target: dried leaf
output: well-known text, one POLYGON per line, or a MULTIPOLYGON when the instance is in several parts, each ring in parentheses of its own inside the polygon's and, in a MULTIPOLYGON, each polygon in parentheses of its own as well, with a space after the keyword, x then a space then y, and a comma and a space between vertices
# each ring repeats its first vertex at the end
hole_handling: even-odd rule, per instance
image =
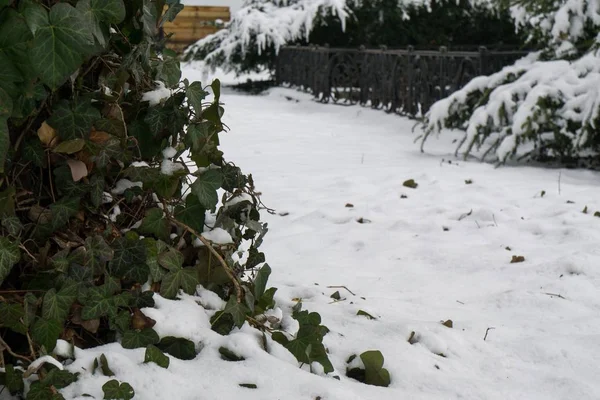
POLYGON ((90 137, 89 138, 91 142, 99 144, 102 144, 109 140, 112 136, 108 133, 103 131, 92 130, 90 133, 90 137))
POLYGON ((88 332, 95 333, 98 331, 100 324, 100 320, 96 318, 97 319, 94 319, 82 321, 81 325, 84 329, 88 331, 88 332))
POLYGON ((40 140, 45 146, 51 147, 55 144, 55 139, 57 136, 56 130, 49 125, 44 121, 38 130, 37 133, 40 140))
POLYGON ((72 173, 73 181, 77 182, 88 175, 88 169, 85 163, 81 161, 77 160, 70 159, 66 161, 72 173))
POLYGON ((511 261, 511 263, 520 263, 525 261, 525 258, 523 256, 519 256, 513 255, 511 261))

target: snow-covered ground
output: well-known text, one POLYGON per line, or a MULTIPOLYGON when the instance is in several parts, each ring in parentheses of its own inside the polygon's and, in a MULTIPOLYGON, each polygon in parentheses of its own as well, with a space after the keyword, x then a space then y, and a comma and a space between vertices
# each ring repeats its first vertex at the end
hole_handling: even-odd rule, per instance
POLYGON ((262 214, 270 229, 262 248, 273 270, 270 284, 279 287, 276 298, 285 313, 301 297, 305 309, 319 312, 331 331, 324 340, 339 379, 314 375, 298 367, 293 357, 280 346, 269 341, 270 355, 260 348, 260 335, 248 327, 223 338, 209 329, 208 315, 198 302, 213 310, 223 304, 207 292, 175 302, 157 297, 157 308, 143 311, 158 322, 155 327, 160 336, 176 335, 190 339, 204 347, 194 361, 172 360, 168 369, 142 363, 145 350, 124 350, 115 344, 81 352, 70 370, 82 372, 80 380, 63 391, 67 399, 87 393, 102 399, 101 385, 110 378, 87 372, 94 356, 105 353, 118 379, 129 381, 139 399, 220 399, 343 400, 452 399, 503 400, 600 399, 600 218, 592 216, 600 207, 600 174, 587 171, 545 169, 521 166, 495 169, 491 165, 454 160, 452 140, 462 135, 445 134, 440 141, 430 140, 424 155, 414 143, 413 121, 369 109, 317 104, 307 94, 276 88, 265 96, 252 97, 224 91, 225 121, 232 131, 220 136, 225 154, 253 176, 266 204, 278 211, 276 215, 262 214), (347 357, 373 349, 381 350, 393 381, 389 388, 368 386, 344 377, 347 357), (217 351, 222 344, 246 358, 243 362, 222 361, 217 351), (361 309, 378 318, 374 321, 355 314, 361 309), (329 296, 338 289, 344 300, 335 303, 329 296), (419 184, 415 190, 402 185, 410 178, 419 184), (239 383, 256 383, 257 389, 242 388, 239 383), (511 263, 512 256, 524 256, 525 262, 511 263), (440 324, 451 318, 453 329, 440 324), (415 344, 407 342, 413 331, 415 344), (333 287, 343 285, 353 292, 333 287))

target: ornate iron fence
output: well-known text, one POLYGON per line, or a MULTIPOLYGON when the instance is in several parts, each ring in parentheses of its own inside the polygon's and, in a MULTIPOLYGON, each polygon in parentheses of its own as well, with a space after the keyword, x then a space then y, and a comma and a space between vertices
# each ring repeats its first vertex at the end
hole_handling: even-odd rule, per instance
POLYGON ((463 86, 476 76, 493 74, 528 53, 519 51, 489 51, 482 47, 477 51, 448 51, 444 46, 436 51, 418 51, 411 48, 404 50, 345 49, 322 47, 283 47, 279 53, 277 62, 276 75, 278 85, 290 85, 310 91, 321 101, 347 105, 359 104, 411 116, 418 116, 424 114, 434 102, 446 97, 463 86))

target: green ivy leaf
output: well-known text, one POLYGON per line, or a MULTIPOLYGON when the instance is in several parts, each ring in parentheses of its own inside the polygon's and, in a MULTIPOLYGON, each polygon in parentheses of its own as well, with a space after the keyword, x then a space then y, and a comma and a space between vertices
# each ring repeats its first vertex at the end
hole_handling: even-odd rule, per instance
POLYGON ((176 87, 181 79, 181 72, 180 68, 179 63, 176 59, 168 59, 165 61, 161 61, 157 68, 158 74, 158 78, 165 83, 166 87, 176 87))
POLYGON ((80 301, 84 306, 81 315, 83 320, 90 320, 106 316, 113 317, 117 315, 118 311, 118 307, 123 306, 121 307, 127 306, 129 299, 129 293, 125 292, 119 295, 115 295, 121 288, 110 279, 108 282, 101 286, 93 287, 89 288, 86 293, 81 296, 80 301))
POLYGON ((64 197, 57 202, 50 205, 50 209, 52 218, 51 222, 54 230, 59 229, 66 225, 69 221, 69 219, 76 215, 79 210, 80 204, 80 197, 64 197))
POLYGON ((246 316, 250 313, 250 309, 243 303, 238 303, 235 295, 231 295, 227 303, 223 312, 229 314, 233 317, 234 324, 239 328, 241 328, 246 320, 246 316))
POLYGON ((153 345, 149 345, 146 349, 144 363, 154 362, 159 366, 163 368, 168 368, 170 363, 169 357, 164 354, 160 349, 153 345))
POLYGON ((26 21, 26 23, 30 30, 34 35, 39 27, 47 25, 49 16, 45 8, 40 4, 36 2, 32 1, 23 1, 19 3, 21 15, 22 14, 26 21))
POLYGON ((24 390, 23 372, 20 370, 16 370, 12 364, 7 364, 5 367, 5 377, 3 383, 8 391, 13 395, 18 393, 22 393, 24 390))
POLYGON ((220 80, 219 79, 215 79, 211 84, 211 86, 214 96, 214 103, 217 104, 220 102, 221 86, 220 80))
POLYGON ((27 161, 31 161, 36 167, 44 167, 47 161, 46 154, 42 145, 38 138, 29 138, 24 141, 21 149, 23 158, 27 161))
POLYGON ((31 329, 31 335, 33 340, 38 344, 44 346, 47 352, 53 351, 56 346, 56 343, 63 329, 61 322, 55 319, 37 318, 31 329))
POLYGON ((23 319, 25 326, 29 328, 31 326, 35 319, 38 306, 38 299, 31 293, 26 293, 24 300, 24 309, 25 313, 23 319))
POLYGON ((63 396, 59 393, 57 393, 55 389, 50 386, 43 384, 40 380, 32 383, 27 395, 27 400, 65 400, 63 396))
POLYGON ((85 145, 85 141, 82 139, 71 139, 73 140, 68 140, 61 143, 56 146, 53 150, 54 153, 73 154, 78 152, 82 150, 85 145))
POLYGON ((27 332, 27 328, 22 321, 25 315, 24 308, 19 304, 10 304, 2 302, 0 305, 0 325, 10 329, 15 332, 22 334, 24 334, 27 332))
POLYGON ((376 350, 374 351, 368 351, 361 354, 360 357, 365 367, 365 382, 366 384, 384 387, 388 387, 391 382, 389 371, 383 368, 384 362, 384 358, 381 352, 376 350))
POLYGON ((131 322, 131 316, 129 311, 123 310, 118 313, 117 315, 109 317, 109 328, 114 331, 117 331, 122 334, 129 330, 131 322))
POLYGON ((196 356, 196 352, 194 343, 189 340, 182 338, 178 338, 170 336, 169 337, 165 337, 156 345, 159 349, 168 354, 176 358, 183 360, 193 360, 196 356))
POLYGON ((107 37, 106 36, 107 27, 103 22, 118 24, 125 18, 126 11, 125 6, 122 0, 81 0, 76 5, 77 9, 82 13, 87 25, 91 30, 96 39, 101 46, 105 46, 107 37))
POLYGON ((265 264, 259 270, 256 275, 254 282, 254 296, 257 300, 261 298, 265 292, 266 286, 270 275, 272 271, 269 265, 265 264))
POLYGON ((160 291, 161 296, 170 299, 174 299, 178 292, 182 288, 185 293, 190 294, 194 293, 199 283, 196 269, 192 267, 184 268, 167 273, 162 280, 160 291))
POLYGON ((23 226, 18 217, 14 216, 10 216, 12 217, 4 217, 1 224, 3 228, 5 228, 10 235, 14 236, 18 236, 21 231, 22 231, 23 227, 23 226))
POLYGON ((56 389, 62 389, 77 381, 79 373, 72 373, 66 370, 52 369, 48 373, 42 380, 42 384, 46 386, 52 386, 56 389))
POLYGON ((214 209, 218 202, 217 190, 221 187, 222 181, 221 173, 219 170, 209 169, 198 176, 198 177, 191 186, 191 191, 198 199, 203 207, 208 210, 214 209))
POLYGON ((20 261, 21 255, 20 251, 16 243, 5 237, 0 237, 0 286, 4 280, 9 274, 12 268, 16 263, 20 261))
POLYGON ((263 312, 269 309, 271 309, 275 307, 275 305, 274 296, 277 290, 278 289, 272 287, 265 291, 263 295, 258 299, 258 303, 256 306, 257 312, 263 312))
POLYGON ((186 95, 190 104, 196 112, 202 111, 202 103, 209 94, 209 93, 204 90, 201 83, 196 81, 196 82, 191 83, 188 87, 186 91, 186 95))
POLYGON ((57 292, 55 288, 53 288, 46 292, 43 298, 42 314, 43 318, 50 320, 54 319, 60 322, 64 322, 68 315, 71 307, 77 296, 77 289, 76 285, 67 285, 57 292))
POLYGON ((159 239, 166 241, 170 240, 169 239, 170 231, 170 224, 168 219, 163 215, 163 211, 159 208, 154 208, 147 210, 144 218, 143 218, 141 226, 139 228, 139 232, 148 235, 153 235, 159 239))
POLYGON ((187 225, 199 233, 204 232, 204 226, 206 209, 202 205, 197 197, 193 195, 188 195, 186 198, 186 202, 185 206, 180 206, 176 208, 174 216, 179 221, 187 225))
POLYGON ((30 52, 32 65, 44 83, 54 89, 58 88, 72 74, 77 70, 83 61, 84 57, 90 54, 92 48, 93 38, 90 30, 82 14, 72 6, 66 3, 58 3, 51 8, 48 21, 37 27, 30 52))
POLYGON ((165 275, 166 275, 167 271, 160 266, 158 260, 159 254, 161 254, 168 248, 167 244, 162 241, 151 238, 144 238, 143 241, 146 247, 147 254, 146 263, 148 265, 151 277, 153 282, 160 282, 165 275))
POLYGON ((143 347, 145 347, 149 345, 156 344, 160 341, 158 334, 151 328, 146 328, 142 330, 129 330, 124 333, 121 342, 122 346, 127 349, 133 349, 143 347))
POLYGON ((131 278, 135 279, 139 278, 138 282, 145 282, 148 274, 148 267, 145 263, 146 257, 146 245, 136 236, 127 235, 117 239, 111 244, 114 251, 114 257, 110 264, 110 269, 115 276, 131 278))
POLYGON ((184 257, 182 253, 173 248, 169 248, 168 251, 163 253, 158 256, 158 261, 161 266, 171 271, 178 271, 183 267, 184 257))
POLYGON ((90 179, 90 199, 94 207, 98 208, 102 203, 105 184, 105 180, 103 176, 99 174, 95 174, 90 179))
POLYGON ((107 262, 113 259, 114 251, 99 234, 86 238, 84 245, 86 250, 85 257, 85 261, 84 265, 93 270, 95 275, 104 272, 104 267, 107 262))
POLYGON ((48 124, 57 130, 61 139, 65 140, 87 138, 94 123, 101 118, 100 112, 92 106, 91 102, 87 100, 78 101, 77 103, 72 104, 65 100, 61 100, 53 110, 52 115, 48 121, 48 124))
POLYGON ((159 22, 159 26, 163 26, 163 24, 167 21, 171 22, 172 21, 173 21, 179 12, 184 9, 184 5, 182 4, 178 1, 174 2, 168 2, 169 4, 167 11, 164 13, 159 22))
POLYGON ((127 382, 121 383, 116 380, 110 380, 103 385, 102 389, 104 393, 104 399, 109 400, 131 400, 135 396, 135 392, 133 388, 127 382))
POLYGON ((105 355, 106 354, 101 354, 100 358, 99 365, 102 371, 103 375, 108 376, 115 376, 114 372, 110 369, 108 361, 105 355))

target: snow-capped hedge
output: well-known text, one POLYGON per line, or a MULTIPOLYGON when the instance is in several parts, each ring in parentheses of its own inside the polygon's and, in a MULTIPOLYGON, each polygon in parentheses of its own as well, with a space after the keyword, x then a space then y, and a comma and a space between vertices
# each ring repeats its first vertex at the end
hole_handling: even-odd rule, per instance
POLYGON ((529 155, 545 155, 561 157, 576 157, 596 148, 600 141, 598 121, 600 110, 600 56, 592 52, 575 61, 558 60, 552 61, 538 61, 538 54, 533 54, 493 75, 475 78, 461 90, 434 104, 427 115, 426 136, 446 128, 464 129, 466 133, 457 150, 467 155, 477 148, 485 150, 484 157, 496 156, 501 162, 516 154, 518 147, 528 143, 529 155))
POLYGON ((476 78, 459 91, 433 105, 426 116, 424 142, 433 133, 439 132, 444 128, 453 128, 465 130, 465 135, 456 151, 467 155, 476 150, 483 150, 482 159, 496 157, 501 163, 516 155, 540 159, 546 157, 565 159, 599 154, 600 140, 600 54, 597 49, 600 29, 600 0, 527 0, 511 7, 511 11, 518 29, 527 29, 531 40, 545 45, 545 50, 529 56, 493 75, 476 78))

